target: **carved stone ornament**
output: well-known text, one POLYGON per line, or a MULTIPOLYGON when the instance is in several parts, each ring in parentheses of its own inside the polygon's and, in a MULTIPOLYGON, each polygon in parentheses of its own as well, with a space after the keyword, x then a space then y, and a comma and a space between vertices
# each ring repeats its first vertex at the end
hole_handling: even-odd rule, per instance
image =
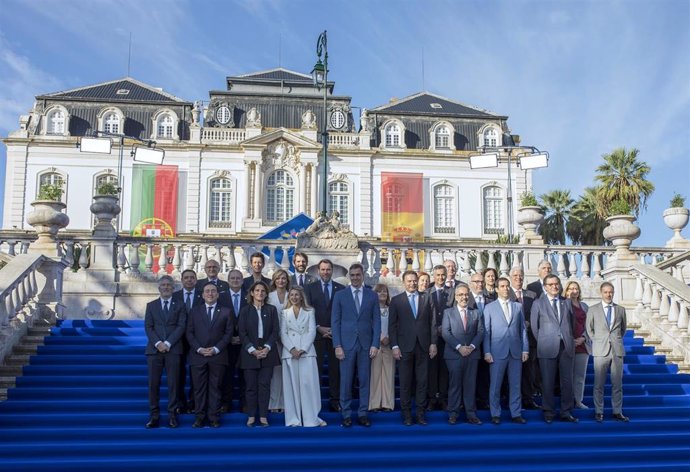
POLYGON ((306 110, 302 115, 302 129, 316 129, 316 118, 312 110, 306 110))
POLYGON ((350 181, 349 177, 345 174, 339 173, 329 173, 329 183, 334 182, 341 181, 346 182, 350 182, 350 181))
POLYGON ((341 226, 340 217, 340 213, 335 210, 330 218, 321 213, 310 226, 303 232, 297 235, 297 248, 303 248, 334 249, 354 249, 358 248, 358 240, 356 235, 351 231, 341 226))
POLYGON ((370 125, 369 121, 368 112, 366 108, 362 108, 362 113, 360 119, 360 132, 369 132, 370 130, 370 125))
POLYGON ((262 153, 262 162, 261 167, 264 172, 270 169, 290 168, 299 174, 301 165, 300 152, 295 146, 288 142, 282 139, 269 145, 262 153))
POLYGON ((230 176, 231 172, 227 170, 216 170, 213 174, 212 176, 216 178, 227 178, 230 176))
POLYGON ((234 128, 235 126, 234 118, 235 112, 235 107, 222 100, 216 99, 212 99, 206 111, 204 121, 205 125, 207 126, 219 128, 234 128))
POLYGON ((249 128, 262 128, 261 117, 261 113, 255 108, 257 107, 253 107, 247 112, 247 116, 246 127, 249 128))

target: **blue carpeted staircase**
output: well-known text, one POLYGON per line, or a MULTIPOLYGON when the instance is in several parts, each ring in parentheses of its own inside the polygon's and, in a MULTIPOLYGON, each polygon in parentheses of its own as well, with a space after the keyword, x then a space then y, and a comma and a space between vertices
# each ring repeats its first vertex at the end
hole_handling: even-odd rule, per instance
MULTIPOLYGON (((595 423, 593 409, 573 412, 581 420, 579 424, 543 423, 539 411, 524 411, 528 425, 516 425, 506 422, 499 426, 488 424, 488 411, 478 412, 485 424, 479 427, 463 424, 448 426, 444 412, 429 413, 429 426, 403 427, 398 412, 372 414, 373 428, 340 428, 338 414, 322 413, 330 425, 325 428, 284 428, 282 415, 272 415, 270 428, 245 428, 245 416, 237 412, 224 415, 221 429, 191 429, 192 415, 182 415, 180 428, 147 430, 143 427, 148 417, 146 364, 143 349, 145 342, 142 321, 65 321, 46 339, 0 407, 0 471, 92 471, 101 472, 145 469, 222 471, 321 470, 386 470, 395 471, 464 470, 557 471, 690 470, 690 375, 676 374, 676 366, 664 364, 666 360, 629 333, 626 337, 626 371, 624 379, 624 413, 632 418, 629 424, 615 423, 607 409, 605 423, 595 423)), ((585 402, 591 406, 592 369, 590 364, 585 402)))

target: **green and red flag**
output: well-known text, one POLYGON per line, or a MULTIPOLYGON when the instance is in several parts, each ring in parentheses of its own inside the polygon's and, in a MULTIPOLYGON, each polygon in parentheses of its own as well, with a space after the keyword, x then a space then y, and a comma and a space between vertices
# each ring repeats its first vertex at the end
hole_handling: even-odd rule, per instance
POLYGON ((178 167, 166 165, 133 165, 131 210, 130 225, 133 235, 153 237, 173 237, 176 232, 178 188, 178 167))

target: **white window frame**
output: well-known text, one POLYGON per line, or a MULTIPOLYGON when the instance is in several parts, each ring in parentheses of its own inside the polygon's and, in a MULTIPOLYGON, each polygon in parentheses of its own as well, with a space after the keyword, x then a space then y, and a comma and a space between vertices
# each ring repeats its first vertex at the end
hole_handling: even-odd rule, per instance
POLYGON ((36 177, 36 186, 35 195, 37 200, 41 186, 47 183, 50 184, 55 184, 59 180, 63 181, 62 190, 61 202, 65 203, 67 202, 68 180, 68 174, 55 168, 49 168, 51 169, 46 169, 38 173, 36 177))
POLYGON ((488 123, 482 126, 478 132, 478 147, 499 147, 503 145, 502 138, 502 129, 497 124, 493 123, 488 123), (495 133, 495 141, 491 141, 487 140, 488 133, 495 133))
POLYGON ((447 121, 441 121, 436 123, 430 128, 429 133, 430 151, 443 152, 452 152, 456 150, 455 143, 455 130, 452 124, 447 121), (447 134, 447 145, 443 146, 439 146, 438 139, 440 134, 444 129, 447 134))
POLYGON ((457 194, 456 187, 447 181, 442 181, 433 185, 431 199, 432 204, 433 226, 432 231, 435 236, 443 237, 456 236, 458 227, 457 222, 457 194), (441 189, 447 193, 442 194, 438 194, 441 189))
POLYGON ((125 117, 123 113, 119 108, 113 107, 109 107, 102 110, 101 111, 98 116, 98 129, 101 131, 114 134, 124 134, 125 117), (114 123, 113 117, 117 119, 117 123, 118 129, 116 130, 108 129, 108 126, 114 123))
POLYGON ((175 112, 169 109, 161 109, 152 118, 152 123, 153 127, 152 132, 151 139, 172 141, 175 140, 179 140, 178 127, 179 129, 179 118, 175 112), (165 127, 162 133, 160 129, 161 125, 165 127), (163 124, 162 122, 167 119, 171 120, 163 124))
POLYGON ((506 234, 506 189, 494 182, 481 187, 482 226, 482 234, 486 237, 494 237, 497 235, 506 234), (497 188, 500 192, 500 196, 492 195, 487 196, 487 191, 497 188))
POLYGON ((48 109, 45 114, 45 126, 42 127, 42 135, 47 136, 70 136, 69 130, 70 114, 64 106, 60 105, 55 105, 48 109), (62 113, 61 128, 56 130, 54 127, 55 125, 55 115, 58 113, 62 113))
POLYGON ((280 224, 293 217, 297 206, 296 198, 297 194, 296 177, 284 169, 275 169, 267 176, 265 187, 265 204, 264 213, 269 224, 280 224), (284 175, 284 179, 277 181, 277 175, 284 175), (273 211, 269 210, 273 205, 273 211), (270 182, 274 180, 273 184, 270 182))
POLYGON ((235 186, 232 178, 228 176, 214 176, 208 180, 208 228, 213 229, 219 229, 232 228, 234 217, 235 186), (214 215, 214 198, 217 194, 219 199, 218 206, 218 210, 219 214, 214 215), (225 183, 228 185, 214 188, 214 183, 225 183))
POLYGON ((340 215, 340 221, 343 227, 347 229, 351 229, 352 218, 351 211, 352 205, 349 203, 352 202, 351 188, 352 188, 351 184, 343 180, 335 180, 328 183, 328 213, 330 214, 336 209, 340 215))
POLYGON ((392 119, 387 121, 386 121, 380 129, 381 149, 396 151, 401 151, 407 148, 405 141, 406 130, 404 124, 399 119, 392 119), (392 130, 395 126, 395 131, 392 130))

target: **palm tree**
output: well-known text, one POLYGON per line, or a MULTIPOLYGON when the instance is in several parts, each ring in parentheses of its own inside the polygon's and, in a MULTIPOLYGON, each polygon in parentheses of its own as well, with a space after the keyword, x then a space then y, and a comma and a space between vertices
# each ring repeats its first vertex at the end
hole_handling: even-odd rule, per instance
POLYGON ((635 216, 639 216, 640 209, 646 209, 647 200, 654 190, 654 185, 646 178, 651 169, 645 162, 638 160, 639 150, 634 148, 628 151, 624 148, 618 148, 609 154, 603 155, 604 163, 597 168, 595 179, 600 183, 597 194, 602 203, 599 210, 600 216, 605 217, 609 205, 616 200, 625 200, 633 210, 635 216))
POLYGON ((553 190, 540 196, 542 209, 545 215, 545 219, 540 228, 540 232, 547 244, 566 244, 566 223, 570 218, 572 208, 575 202, 571 197, 569 190, 553 190))
POLYGON ((593 187, 587 187, 572 208, 571 214, 566 224, 566 232, 573 244, 588 245, 603 245, 605 241, 602 233, 606 224, 603 218, 599 215, 603 212, 600 208, 601 202, 597 197, 598 188, 593 187))

